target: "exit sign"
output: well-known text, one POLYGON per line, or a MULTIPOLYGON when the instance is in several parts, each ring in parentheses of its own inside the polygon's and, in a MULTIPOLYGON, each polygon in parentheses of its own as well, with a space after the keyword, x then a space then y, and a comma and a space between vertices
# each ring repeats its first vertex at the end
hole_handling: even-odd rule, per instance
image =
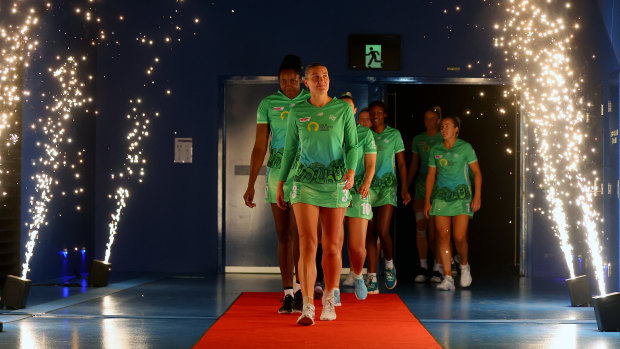
POLYGON ((396 34, 391 35, 367 34, 354 34, 349 36, 349 69, 360 70, 400 70, 400 35, 396 34))

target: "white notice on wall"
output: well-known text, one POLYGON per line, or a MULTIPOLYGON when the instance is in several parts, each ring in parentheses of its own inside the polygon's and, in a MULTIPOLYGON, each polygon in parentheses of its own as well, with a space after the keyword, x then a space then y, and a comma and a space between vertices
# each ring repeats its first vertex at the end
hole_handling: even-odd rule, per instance
POLYGON ((175 138, 175 148, 174 163, 192 163, 192 138, 175 138))

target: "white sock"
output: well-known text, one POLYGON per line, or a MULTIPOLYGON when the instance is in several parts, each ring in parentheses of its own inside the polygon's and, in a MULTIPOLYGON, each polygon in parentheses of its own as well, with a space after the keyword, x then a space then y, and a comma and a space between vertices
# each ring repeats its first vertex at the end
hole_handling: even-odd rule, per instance
POLYGON ((374 282, 378 282, 377 281, 376 273, 368 273, 368 279, 374 282))
POLYGON ((469 266, 468 262, 467 264, 463 265, 460 264, 459 267, 460 265, 460 269, 462 269, 469 266))
POLYGON ((356 274, 353 272, 352 271, 352 275, 354 279, 362 279, 362 274, 360 273, 361 274, 356 274))
POLYGON ((294 287, 293 289, 294 293, 295 293, 301 289, 300 284, 298 283, 294 283, 294 287))
POLYGON ((428 269, 428 260, 426 259, 420 259, 421 268, 428 269))
POLYGON ((288 295, 293 296, 293 289, 291 288, 287 288, 289 289, 284 289, 284 295, 286 296, 288 295))
POLYGON ((394 260, 385 260, 385 268, 388 269, 392 269, 394 268, 393 261, 394 260))

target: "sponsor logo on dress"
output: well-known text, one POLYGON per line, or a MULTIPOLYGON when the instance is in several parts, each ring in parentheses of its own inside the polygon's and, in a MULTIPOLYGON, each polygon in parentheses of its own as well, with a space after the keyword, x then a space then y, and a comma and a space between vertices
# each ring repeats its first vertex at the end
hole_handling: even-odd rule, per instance
POLYGON ((459 156, 458 153, 455 153, 454 156, 455 158, 459 156))
POLYGON ((319 124, 316 122, 312 122, 310 123, 309 123, 307 127, 308 131, 312 132, 313 127, 315 132, 318 131, 319 127, 319 124))
POLYGON ((306 117, 305 118, 301 118, 300 117, 299 122, 307 122, 311 120, 311 117, 306 117))
POLYGON ((324 112, 321 112, 316 115, 318 116, 323 116, 324 114, 324 112))
POLYGON ((280 111, 284 110, 284 107, 274 107, 273 110, 276 111, 280 111))
POLYGON ((426 145, 426 142, 422 141, 423 142, 419 142, 419 145, 426 145))
POLYGON ((442 158, 442 155, 435 155, 435 159, 439 159, 442 158))
POLYGON ((385 139, 384 141, 385 143, 389 143, 389 139, 385 139))

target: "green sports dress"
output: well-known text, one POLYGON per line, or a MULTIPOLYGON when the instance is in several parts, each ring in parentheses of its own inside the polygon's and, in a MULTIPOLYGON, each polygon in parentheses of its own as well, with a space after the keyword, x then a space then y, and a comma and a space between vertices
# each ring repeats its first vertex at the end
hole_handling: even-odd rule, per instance
POLYGON ((430 214, 437 216, 449 216, 466 215, 473 216, 473 212, 471 208, 472 193, 469 173, 470 169, 469 165, 478 161, 475 152, 470 144, 464 140, 457 139, 453 146, 448 151, 442 142, 433 147, 430 152, 428 162, 428 167, 436 167, 436 176, 435 185, 431 202, 432 205, 430 214))
POLYGON ((364 156, 367 154, 377 154, 377 148, 372 133, 370 129, 361 125, 357 125, 357 133, 359 145, 357 150, 358 158, 357 168, 355 172, 355 182, 351 190, 352 204, 347 210, 345 216, 355 218, 361 218, 371 220, 373 216, 372 207, 370 200, 370 195, 367 195, 364 199, 358 191, 363 183, 365 176, 365 167, 364 156))
POLYGON ((396 175, 396 154, 405 150, 400 132, 394 128, 387 126, 382 133, 377 133, 371 130, 374 137, 377 149, 377 157, 375 171, 370 190, 370 198, 372 207, 378 207, 389 204, 397 207, 397 185, 398 181, 396 175))
POLYGON ((443 142, 443 138, 439 132, 433 136, 428 135, 428 133, 424 132, 415 136, 412 141, 412 152, 419 154, 420 164, 417 174, 415 184, 415 189, 414 200, 425 200, 425 193, 426 179, 428 171, 428 159, 431 148, 437 144, 443 142))
MULTIPOLYGON (((288 98, 281 90, 264 98, 259 105, 257 112, 257 124, 268 124, 271 132, 271 138, 269 154, 269 158, 267 164, 267 179, 265 189, 265 201, 269 203, 276 203, 276 197, 277 187, 287 128, 288 116, 292 107, 298 103, 309 98, 311 94, 306 90, 302 90, 298 96, 293 99, 288 98)), ((292 187, 293 179, 293 174, 290 174, 286 181, 284 188, 285 200, 290 202, 290 191, 292 187)))
POLYGON ((279 180, 285 181, 289 170, 293 167, 294 178, 290 198, 292 204, 299 203, 305 203, 317 206, 333 208, 349 206, 351 199, 349 191, 344 189, 346 182, 342 180, 348 169, 356 170, 357 164, 357 150, 358 142, 354 116, 350 105, 346 102, 333 97, 330 102, 322 107, 313 106, 306 100, 296 104, 290 111, 284 150, 280 172, 279 180), (293 165, 294 161, 299 148, 298 161, 293 165))

